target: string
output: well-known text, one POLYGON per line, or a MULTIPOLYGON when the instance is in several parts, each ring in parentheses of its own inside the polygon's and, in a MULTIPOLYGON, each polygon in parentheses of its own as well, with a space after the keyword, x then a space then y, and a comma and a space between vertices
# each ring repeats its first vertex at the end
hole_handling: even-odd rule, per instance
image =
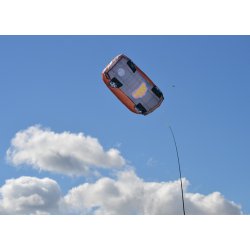
POLYGON ((176 152, 178 161, 179 172, 179 176, 181 187, 182 202, 183 212, 184 216, 186 214, 185 211, 184 197, 183 192, 183 187, 182 180, 181 169, 179 155, 177 145, 173 131, 170 125, 169 127, 172 134, 175 145, 176 152))

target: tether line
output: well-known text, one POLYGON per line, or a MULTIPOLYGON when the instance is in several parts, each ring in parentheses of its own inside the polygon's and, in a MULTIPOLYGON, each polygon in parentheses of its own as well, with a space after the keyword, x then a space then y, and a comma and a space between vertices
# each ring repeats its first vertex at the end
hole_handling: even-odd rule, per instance
POLYGON ((185 211, 184 197, 183 192, 183 187, 182 180, 181 169, 179 156, 178 151, 177 145, 173 131, 171 127, 170 125, 169 127, 172 134, 175 145, 178 162, 179 170, 179 175, 181 187, 182 200, 183 212, 184 216, 186 214, 185 211))

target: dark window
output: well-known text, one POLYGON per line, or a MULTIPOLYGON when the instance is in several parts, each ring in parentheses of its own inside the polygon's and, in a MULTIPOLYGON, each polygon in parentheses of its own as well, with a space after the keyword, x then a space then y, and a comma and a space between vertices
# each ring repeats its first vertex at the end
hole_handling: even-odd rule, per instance
POLYGON ((133 63, 130 59, 127 63, 130 68, 133 72, 134 74, 136 70, 136 67, 134 63, 133 63))
POLYGON ((110 83, 111 86, 118 88, 122 87, 123 85, 118 79, 114 77, 114 79, 113 77, 110 83))
POLYGON ((144 106, 140 103, 135 106, 137 110, 138 108, 139 112, 140 110, 142 114, 146 113, 147 111, 144 106))
POLYGON ((163 94, 162 93, 159 89, 159 87, 158 89, 155 85, 152 89, 152 92, 159 98, 161 98, 163 94))

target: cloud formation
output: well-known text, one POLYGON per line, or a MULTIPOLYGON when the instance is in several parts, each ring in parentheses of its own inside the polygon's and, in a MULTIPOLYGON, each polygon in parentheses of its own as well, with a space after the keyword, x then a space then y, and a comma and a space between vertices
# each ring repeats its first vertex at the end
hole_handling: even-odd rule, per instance
MULTIPOLYGON (((166 182, 147 182, 137 176, 133 169, 120 171, 119 169, 115 178, 106 177, 102 177, 92 183, 87 182, 73 188, 63 197, 57 182, 49 178, 45 178, 41 179, 34 177, 23 176, 16 179, 8 179, 0 189, 0 214, 122 214, 182 214, 182 204, 179 180, 166 182)), ((73 176, 78 175, 86 175, 92 172, 94 173, 99 168, 116 169, 125 166, 126 162, 117 149, 112 148, 105 151, 97 139, 89 136, 86 136, 82 133, 76 134, 68 132, 57 133, 39 126, 32 126, 24 130, 18 132, 12 140, 10 148, 7 151, 7 158, 9 162, 16 166, 24 164, 29 165, 36 169, 73 176)), ((189 184, 188 180, 183 177, 183 182, 185 205, 187 214, 242 214, 241 207, 233 202, 225 199, 221 193, 216 192, 206 195, 198 193, 191 193, 187 191, 189 184)), ((154 163, 154 159, 150 158, 148 164, 154 163)))
POLYGON ((39 179, 34 177, 23 176, 16 179, 10 179, 6 181, 4 185, 0 189, 0 213, 3 214, 54 214, 58 213, 61 196, 60 188, 56 181, 48 178, 39 179))
MULTIPOLYGON (((179 180, 171 182, 146 182, 138 177, 133 170, 120 172, 115 180, 113 179, 105 177, 98 180, 94 183, 86 183, 70 190, 68 194, 64 198, 66 210, 72 213, 77 213, 84 214, 88 213, 99 214, 182 214, 182 207, 179 180)), ((187 188, 189 184, 187 180, 183 178, 183 183, 185 194, 186 210, 187 214, 241 214, 241 207, 231 201, 226 200, 219 192, 215 192, 208 195, 204 195, 196 193, 187 193, 187 188)))
POLYGON ((25 130, 18 132, 12 140, 11 142, 11 146, 7 151, 7 160, 12 164, 16 166, 24 164, 31 165, 33 168, 72 176, 79 175, 86 175, 95 168, 118 168, 125 165, 125 160, 121 155, 119 150, 112 148, 107 151, 105 151, 97 139, 90 136, 86 136, 82 133, 75 134, 70 132, 56 133, 48 129, 43 128, 39 126, 31 126, 25 130))
MULTIPOLYGON (((103 177, 93 183, 85 183, 79 186, 73 188, 63 197, 59 187, 55 180, 47 178, 42 179, 24 176, 16 179, 7 180, 5 184, 0 189, 0 214, 116 214, 120 215, 129 214, 182 214, 182 205, 181 201, 179 181, 167 182, 146 182, 137 176, 133 170, 119 172, 115 179, 103 177)), ((189 184, 187 180, 183 179, 185 201, 187 214, 242 214, 240 206, 231 201, 225 199, 218 191, 207 195, 203 195, 198 193, 188 193, 187 188, 189 184)))

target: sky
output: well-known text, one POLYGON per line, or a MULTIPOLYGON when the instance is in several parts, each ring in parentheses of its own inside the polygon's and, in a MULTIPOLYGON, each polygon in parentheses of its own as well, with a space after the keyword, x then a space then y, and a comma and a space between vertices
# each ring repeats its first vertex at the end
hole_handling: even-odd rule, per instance
POLYGON ((0 36, 0 112, 1 116, 0 145, 0 214, 158 214, 182 214, 182 209, 178 167, 175 149, 169 126, 173 129, 178 146, 183 179, 186 214, 250 214, 249 168, 250 140, 249 98, 250 90, 250 36, 0 36), (151 114, 147 116, 138 115, 131 112, 112 94, 102 81, 101 73, 104 68, 119 53, 125 53, 152 79, 163 92, 165 99, 161 106, 151 114))

